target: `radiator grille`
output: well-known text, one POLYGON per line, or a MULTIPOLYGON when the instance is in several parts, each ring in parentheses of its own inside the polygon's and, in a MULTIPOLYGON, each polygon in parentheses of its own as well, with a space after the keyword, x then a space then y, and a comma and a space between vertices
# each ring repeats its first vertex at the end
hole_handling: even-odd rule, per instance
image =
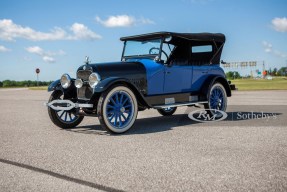
POLYGON ((92 97, 93 93, 93 89, 89 86, 88 81, 88 79, 90 75, 92 72, 93 71, 85 70, 81 70, 77 72, 77 78, 82 79, 82 80, 84 83, 84 84, 81 88, 77 89, 77 94, 79 99, 90 99, 92 97))
POLYGON ((92 71, 85 70, 81 70, 77 72, 77 78, 79 78, 83 80, 84 81, 88 81, 88 79, 90 75, 92 72, 92 71))

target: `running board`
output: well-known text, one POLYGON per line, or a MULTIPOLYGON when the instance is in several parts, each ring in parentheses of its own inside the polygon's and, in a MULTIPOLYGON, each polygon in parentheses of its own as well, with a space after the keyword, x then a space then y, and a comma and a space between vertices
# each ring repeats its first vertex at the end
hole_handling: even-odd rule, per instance
POLYGON ((156 109, 161 109, 169 107, 176 107, 185 106, 199 104, 204 104, 209 102, 207 101, 199 101, 197 102, 190 102, 180 103, 176 103, 164 105, 157 105, 152 107, 156 109))

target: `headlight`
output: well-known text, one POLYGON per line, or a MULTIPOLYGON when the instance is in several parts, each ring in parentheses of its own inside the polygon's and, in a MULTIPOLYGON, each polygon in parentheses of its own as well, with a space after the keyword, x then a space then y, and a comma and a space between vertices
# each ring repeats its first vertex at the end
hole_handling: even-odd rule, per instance
POLYGON ((66 89, 71 85, 71 79, 69 75, 67 74, 63 74, 61 77, 60 83, 61 81, 61 86, 66 89))
POLYGON ((80 79, 76 79, 75 81, 75 85, 77 88, 81 88, 83 85, 83 81, 80 79))
POLYGON ((92 73, 89 77, 89 85, 93 88, 98 84, 101 79, 99 75, 100 74, 94 73, 92 73))

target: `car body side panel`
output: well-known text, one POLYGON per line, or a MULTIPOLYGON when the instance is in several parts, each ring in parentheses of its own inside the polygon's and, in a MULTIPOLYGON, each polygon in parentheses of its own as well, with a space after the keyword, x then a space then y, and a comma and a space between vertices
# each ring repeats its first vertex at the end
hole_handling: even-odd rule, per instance
POLYGON ((165 73, 164 92, 162 93, 166 94, 177 93, 185 92, 189 92, 192 91, 192 73, 193 67, 191 66, 178 66, 174 65, 176 66, 166 66, 165 69, 165 73))
POLYGON ((192 83, 192 91, 196 91, 200 90, 203 84, 210 74, 209 73, 210 71, 209 70, 210 66, 208 65, 204 65, 200 66, 193 66, 193 70, 192 83))
POLYGON ((162 94, 164 91, 164 68, 165 68, 163 64, 158 63, 153 60, 149 59, 133 59, 128 61, 136 62, 140 62, 145 66, 146 70, 147 88, 147 95, 153 95, 162 94))

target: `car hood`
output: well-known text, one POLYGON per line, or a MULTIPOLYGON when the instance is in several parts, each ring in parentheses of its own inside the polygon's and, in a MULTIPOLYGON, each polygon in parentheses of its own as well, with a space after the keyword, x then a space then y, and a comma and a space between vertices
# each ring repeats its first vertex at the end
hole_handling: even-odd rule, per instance
POLYGON ((119 77, 131 79, 137 79, 142 77, 146 75, 146 69, 144 65, 142 63, 138 62, 110 62, 108 63, 100 63, 84 65, 79 67, 77 71, 83 70, 87 70, 92 71, 98 73, 101 77, 103 79, 111 77, 119 77))

